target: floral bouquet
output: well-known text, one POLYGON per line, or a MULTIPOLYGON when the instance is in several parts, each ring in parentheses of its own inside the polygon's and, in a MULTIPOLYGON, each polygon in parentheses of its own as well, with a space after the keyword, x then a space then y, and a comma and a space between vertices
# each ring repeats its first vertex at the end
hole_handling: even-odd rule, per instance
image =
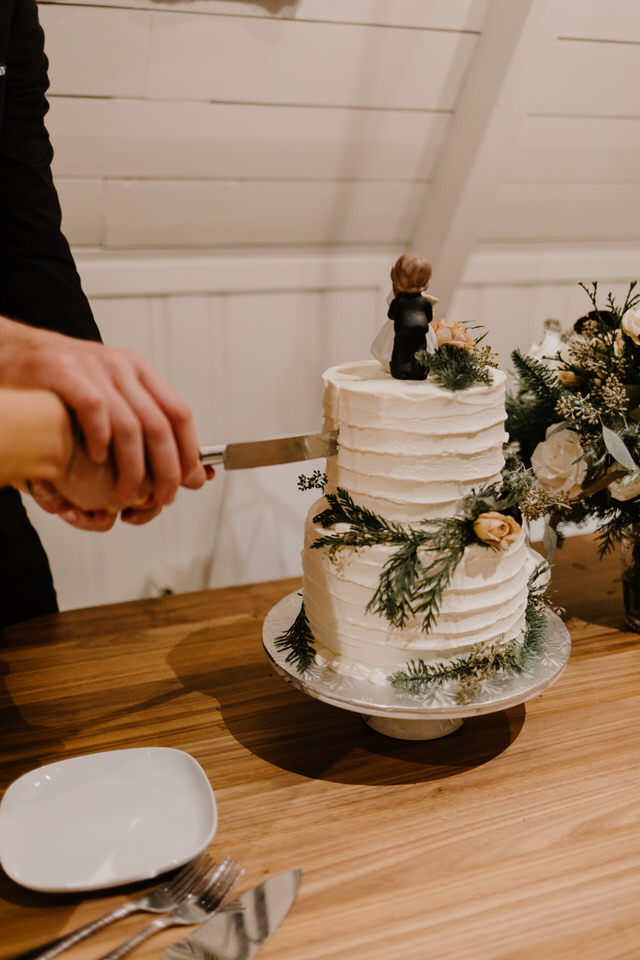
MULTIPOLYGON (((634 292, 637 282, 632 283, 621 308, 609 293, 604 310, 597 306, 597 282, 589 288, 581 285, 591 300, 592 310, 575 322, 572 329, 562 332, 557 321, 547 321, 544 341, 527 356, 516 350, 512 355, 518 385, 507 397, 507 430, 524 464, 532 469, 535 480, 528 493, 524 509, 528 520, 546 516, 549 525, 545 533, 547 549, 552 548, 557 533, 561 535, 562 523, 596 519, 601 555, 609 551, 617 543, 631 537, 640 544, 640 306, 640 294, 634 292)), ((636 560, 640 573, 640 545, 636 560)))

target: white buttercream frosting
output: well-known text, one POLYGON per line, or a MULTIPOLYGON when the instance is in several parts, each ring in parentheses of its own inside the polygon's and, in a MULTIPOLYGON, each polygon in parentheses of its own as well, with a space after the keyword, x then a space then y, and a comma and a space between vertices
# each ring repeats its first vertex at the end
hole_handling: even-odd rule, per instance
MULTIPOLYGON (((454 516, 460 498, 488 483, 499 482, 503 465, 505 374, 492 370, 492 383, 458 391, 445 390, 427 381, 396 381, 373 360, 340 365, 324 372, 324 429, 338 429, 338 454, 327 461, 328 490, 346 489, 357 503, 390 520, 410 523, 429 518, 454 516)), ((395 628, 383 617, 366 609, 378 586, 380 574, 393 549, 383 545, 357 549, 343 548, 331 559, 326 549, 311 549, 312 542, 328 532, 313 522, 326 504, 323 498, 312 506, 307 517, 302 558, 305 609, 321 661, 342 672, 380 682, 411 660, 439 663, 466 655, 476 644, 508 641, 522 634, 527 600, 527 581, 531 563, 523 534, 505 550, 479 544, 468 547, 442 597, 434 627, 425 633, 420 617, 411 619, 403 629, 395 628)))
POLYGON ((476 386, 463 391, 445 390, 427 381, 399 381, 386 374, 376 361, 363 361, 335 366, 324 373, 324 430, 339 429, 339 451, 327 463, 328 489, 345 488, 356 502, 390 519, 413 523, 428 517, 452 516, 460 499, 473 488, 499 481, 504 461, 502 450, 507 436, 504 429, 505 373, 494 370, 492 386, 476 386))

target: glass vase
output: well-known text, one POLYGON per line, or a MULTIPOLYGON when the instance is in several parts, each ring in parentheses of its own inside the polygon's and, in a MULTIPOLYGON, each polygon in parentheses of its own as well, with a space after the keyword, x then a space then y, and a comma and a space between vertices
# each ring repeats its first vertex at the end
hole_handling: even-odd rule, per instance
POLYGON ((621 551, 623 598, 625 621, 630 629, 640 633, 640 524, 625 527, 621 539, 621 551))

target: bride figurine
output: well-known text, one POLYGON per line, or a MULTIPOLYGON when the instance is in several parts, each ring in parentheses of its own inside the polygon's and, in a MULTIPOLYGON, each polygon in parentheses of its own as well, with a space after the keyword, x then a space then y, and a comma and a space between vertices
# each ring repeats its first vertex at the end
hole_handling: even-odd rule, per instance
POLYGON ((431 274, 431 265, 418 255, 401 255, 391 270, 391 277, 393 290, 388 299, 389 306, 387 320, 372 343, 371 352, 385 370, 397 379, 424 380, 428 371, 414 359, 417 351, 425 350, 429 353, 437 349, 438 343, 434 332, 431 327, 432 317, 432 305, 439 300, 426 294, 431 274))

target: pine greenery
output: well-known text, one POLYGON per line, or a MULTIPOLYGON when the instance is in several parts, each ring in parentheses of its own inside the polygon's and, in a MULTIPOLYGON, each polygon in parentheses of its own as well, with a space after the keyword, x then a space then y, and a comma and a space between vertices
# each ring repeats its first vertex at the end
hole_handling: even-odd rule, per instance
POLYGON ((519 382, 519 390, 517 394, 508 391, 506 397, 507 420, 505 426, 510 437, 518 440, 521 454, 527 463, 536 445, 544 439, 547 427, 558 420, 556 406, 561 395, 562 387, 557 375, 543 363, 514 350, 511 355, 519 382))
POLYGON ((299 673, 304 674, 313 663, 315 656, 315 641, 309 625, 303 601, 299 612, 291 626, 280 636, 275 641, 275 645, 279 650, 288 651, 286 662, 294 664, 299 673))
POLYGON ((442 594, 463 554, 465 546, 475 540, 471 522, 458 518, 445 518, 423 521, 419 527, 411 528, 394 521, 388 521, 364 507, 355 504, 348 491, 339 488, 336 494, 327 494, 328 508, 314 518, 314 522, 326 528, 338 525, 349 526, 346 530, 336 531, 315 540, 311 545, 312 549, 328 548, 330 556, 334 561, 338 550, 345 548, 360 548, 378 545, 391 546, 397 548, 382 569, 378 586, 366 609, 385 617, 393 627, 403 628, 410 618, 424 612, 422 629, 429 630, 438 611, 442 594), (432 554, 436 561, 426 565, 422 558, 426 552, 432 554))
POLYGON ((482 679, 503 671, 524 672, 533 665, 544 641, 546 633, 546 616, 534 599, 530 599, 527 606, 524 636, 521 641, 514 639, 504 646, 479 644, 468 656, 443 664, 427 664, 421 659, 409 662, 404 670, 397 671, 388 677, 389 683, 395 688, 411 694, 421 694, 427 692, 434 685, 439 686, 448 681, 464 682, 473 679, 482 679))
POLYGON ((426 632, 432 627, 439 611, 443 593, 463 556, 466 547, 474 543, 494 549, 478 540, 473 528, 474 521, 482 513, 490 511, 517 513, 517 504, 531 481, 531 473, 514 458, 510 458, 505 466, 501 484, 488 485, 460 500, 458 516, 425 520, 414 526, 406 526, 394 521, 390 521, 355 503, 348 491, 341 489, 326 495, 328 507, 315 517, 313 522, 325 528, 342 527, 316 539, 310 549, 328 548, 330 559, 336 560, 338 551, 347 548, 357 549, 380 545, 395 548, 382 569, 377 587, 366 609, 387 619, 393 627, 402 628, 413 617, 422 616, 421 629, 426 632))
POLYGON ((431 353, 421 350, 416 353, 416 359, 427 371, 430 380, 442 388, 455 391, 467 389, 475 385, 491 385, 492 379, 490 371, 481 355, 472 350, 445 344, 441 344, 438 349, 431 353))
POLYGON ((432 520, 429 529, 423 529, 409 535, 387 562, 381 572, 378 586, 366 609, 386 618, 393 627, 402 628, 412 616, 423 615, 421 628, 425 633, 432 628, 440 608, 443 593, 463 556, 465 547, 475 541, 472 524, 456 518, 432 520))

